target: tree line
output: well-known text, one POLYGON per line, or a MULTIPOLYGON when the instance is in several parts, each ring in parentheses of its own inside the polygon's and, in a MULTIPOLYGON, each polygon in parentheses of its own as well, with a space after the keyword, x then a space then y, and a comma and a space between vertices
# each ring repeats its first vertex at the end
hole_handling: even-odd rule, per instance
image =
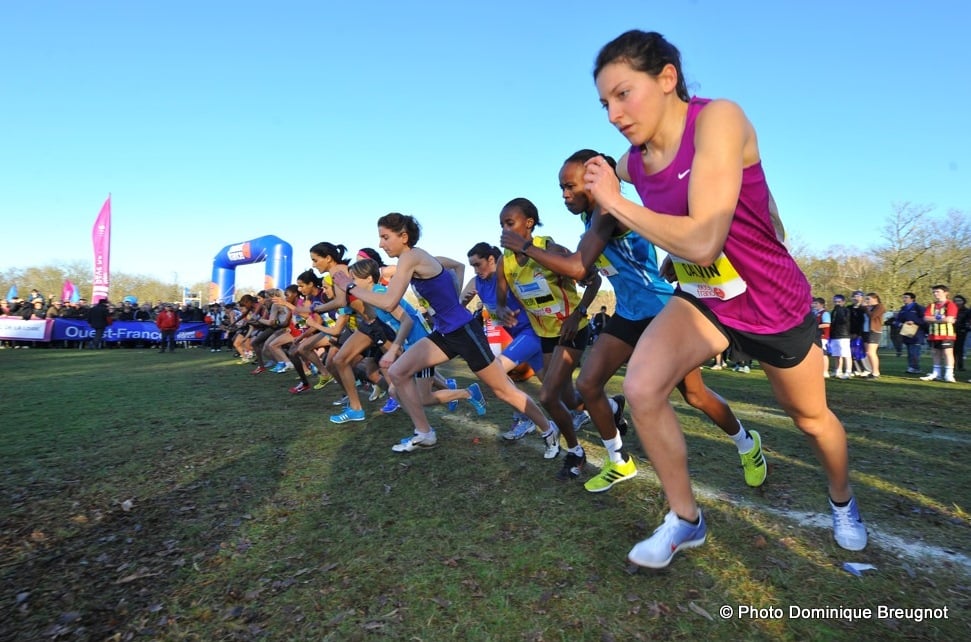
MULTIPOLYGON (((813 295, 829 300, 836 293, 848 295, 856 289, 877 293, 889 308, 897 308, 901 294, 906 291, 917 293, 918 301, 925 303, 930 300, 930 287, 937 284, 947 284, 953 296, 959 292, 971 299, 971 217, 968 212, 952 209, 940 215, 932 206, 906 202, 893 205, 873 245, 865 249, 835 244, 821 253, 814 253, 795 241, 790 249, 812 286, 813 295)), ((4 294, 15 284, 22 298, 35 287, 46 297, 51 294, 59 297, 65 280, 71 280, 80 290, 82 297, 90 299, 93 275, 91 265, 78 261, 62 266, 11 268, 0 272, 0 294, 4 294)), ((164 282, 154 277, 113 272, 111 286, 111 301, 120 301, 124 296, 134 295, 140 302, 181 301, 183 285, 164 282)), ((614 307, 614 292, 604 289, 590 307, 592 313, 605 304, 612 313, 614 307)), ((204 304, 209 291, 209 281, 203 281, 188 286, 191 292, 201 292, 204 304)))
POLYGON ((846 246, 833 246, 821 254, 813 254, 798 246, 790 249, 812 286, 813 295, 830 300, 833 294, 840 293, 848 296, 854 290, 877 293, 889 310, 899 307, 901 293, 914 291, 918 301, 925 304, 931 300, 930 288, 938 284, 948 285, 952 296, 958 293, 971 296, 971 216, 966 212, 954 209, 938 215, 933 206, 904 202, 893 205, 873 245, 864 251, 846 246))
MULTIPOLYGON (((50 265, 38 267, 12 268, 0 272, 0 295, 5 296, 12 285, 16 286, 20 297, 25 298, 34 287, 46 298, 51 295, 60 298, 65 280, 70 280, 78 289, 81 298, 91 300, 93 281, 93 269, 90 263, 76 261, 63 265, 50 265)), ((155 277, 112 272, 109 299, 115 303, 120 303, 125 296, 135 296, 139 302, 182 302, 184 284, 166 283, 155 277)), ((206 281, 187 286, 194 293, 202 293, 204 300, 208 295, 210 282, 206 281)))

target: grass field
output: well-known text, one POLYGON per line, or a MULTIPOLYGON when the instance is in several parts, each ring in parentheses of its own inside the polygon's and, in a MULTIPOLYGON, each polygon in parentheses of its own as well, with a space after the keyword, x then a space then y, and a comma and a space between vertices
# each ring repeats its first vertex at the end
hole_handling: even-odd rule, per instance
MULTIPOLYGON (((667 508, 632 433, 626 438, 638 461, 640 476, 600 495, 552 478, 561 463, 544 461, 539 439, 502 443, 511 413, 493 399, 483 419, 464 403, 457 413, 430 410, 441 444, 433 451, 401 456, 389 447, 412 430, 405 413, 384 417, 369 403, 367 423, 328 424, 337 387, 291 396, 292 374, 254 376, 224 354, 195 349, 162 355, 150 350, 32 350, 0 350, 2 439, 0 443, 0 640, 588 640, 717 639, 768 640, 971 639, 971 534, 968 511, 971 506, 971 384, 923 383, 903 374, 906 360, 885 356, 881 381, 828 381, 830 400, 849 433, 854 485, 872 538, 865 552, 847 553, 832 542, 824 478, 807 444, 774 404, 763 373, 705 372, 706 383, 727 398, 746 426, 761 432, 770 468, 768 481, 759 491, 745 487, 734 446, 705 418, 673 396, 687 435, 693 480, 709 526, 709 541, 701 548, 679 553, 669 568, 654 573, 630 567, 625 557, 632 544, 652 533, 667 508), (872 563, 876 568, 857 577, 842 569, 844 562, 872 563), (881 612, 879 608, 939 610, 920 619, 923 611, 881 612)), ((595 473, 604 451, 591 427, 580 435, 595 473)), ((467 384, 471 373, 456 363, 442 368, 467 384)))

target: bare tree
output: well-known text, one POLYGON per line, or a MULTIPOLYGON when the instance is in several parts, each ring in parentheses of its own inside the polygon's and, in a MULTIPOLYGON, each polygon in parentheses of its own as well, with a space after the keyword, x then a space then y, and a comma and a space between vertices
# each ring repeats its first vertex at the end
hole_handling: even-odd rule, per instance
POLYGON ((872 251, 873 255, 880 263, 884 281, 888 294, 895 296, 904 291, 914 291, 931 278, 930 262, 935 239, 935 224, 929 215, 934 207, 929 205, 917 205, 906 202, 894 204, 890 215, 882 231, 883 244, 876 246, 872 251))
POLYGON ((966 212, 951 209, 937 226, 938 232, 934 252, 933 281, 948 284, 952 293, 965 291, 971 282, 971 219, 966 212))

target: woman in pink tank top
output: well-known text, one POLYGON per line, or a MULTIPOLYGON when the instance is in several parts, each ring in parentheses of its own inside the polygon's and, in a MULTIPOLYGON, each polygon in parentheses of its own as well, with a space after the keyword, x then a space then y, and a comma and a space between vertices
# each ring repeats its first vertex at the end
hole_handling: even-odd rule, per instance
POLYGON ((659 34, 631 30, 606 45, 597 56, 593 78, 609 120, 632 145, 614 172, 600 156, 586 162, 585 187, 605 211, 671 255, 680 290, 644 332, 631 358, 624 387, 641 442, 662 482, 671 510, 653 536, 637 544, 627 556, 636 564, 655 568, 667 566, 677 551, 703 544, 708 531, 691 489, 684 436, 668 395, 685 374, 732 345, 759 360, 781 406, 807 436, 826 473, 836 542, 847 550, 862 550, 868 537, 849 483, 847 445, 843 426, 827 406, 821 351, 815 340, 816 322, 810 310, 809 284, 780 240, 754 129, 739 106, 729 101, 690 99, 682 73, 680 52, 659 34), (636 187, 643 204, 633 203, 621 194, 618 176, 636 187))

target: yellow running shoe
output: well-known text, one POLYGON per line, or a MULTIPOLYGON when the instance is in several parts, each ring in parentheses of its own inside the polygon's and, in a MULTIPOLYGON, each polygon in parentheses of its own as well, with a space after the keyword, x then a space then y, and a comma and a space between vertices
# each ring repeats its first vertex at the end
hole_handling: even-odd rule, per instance
POLYGON ((316 390, 321 390, 329 383, 334 379, 327 375, 320 375, 317 382, 313 387, 316 390))
POLYGON ((758 432, 754 431, 748 431, 754 442, 753 448, 748 452, 740 455, 742 465, 746 484, 751 487, 758 487, 763 484, 767 476, 767 464, 762 449, 760 436, 758 432))
POLYGON ((637 474, 637 470, 633 458, 626 454, 626 459, 623 463, 617 464, 613 463, 609 458, 605 459, 600 473, 590 479, 584 484, 584 488, 590 492, 602 492, 606 491, 619 482, 634 478, 637 474))

